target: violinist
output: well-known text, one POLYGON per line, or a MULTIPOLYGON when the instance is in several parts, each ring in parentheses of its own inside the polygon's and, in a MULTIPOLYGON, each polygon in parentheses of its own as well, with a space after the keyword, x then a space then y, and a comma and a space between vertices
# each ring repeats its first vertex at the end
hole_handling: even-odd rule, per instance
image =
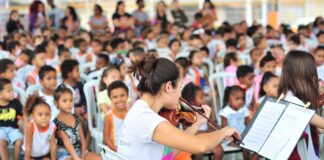
POLYGON ((129 69, 141 78, 137 88, 142 93, 140 99, 136 101, 129 111, 125 118, 117 150, 118 153, 130 160, 136 160, 140 159, 151 160, 166 160, 171 159, 181 151, 184 151, 192 153, 203 153, 213 149, 225 139, 240 138, 238 131, 231 127, 226 127, 217 131, 196 135, 195 134, 202 124, 206 123, 208 118, 210 115, 210 107, 204 105, 200 106, 203 108, 204 114, 198 115, 196 121, 184 131, 182 131, 174 126, 167 120, 159 115, 158 112, 163 108, 171 110, 176 109, 180 98, 181 78, 175 64, 169 60, 163 58, 159 58, 154 54, 146 54, 143 59, 133 64, 129 69))

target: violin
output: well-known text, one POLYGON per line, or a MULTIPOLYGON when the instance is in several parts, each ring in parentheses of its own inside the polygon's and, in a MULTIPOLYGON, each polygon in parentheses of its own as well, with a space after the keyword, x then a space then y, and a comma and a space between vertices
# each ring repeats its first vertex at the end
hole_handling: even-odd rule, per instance
POLYGON ((209 120, 209 118, 204 115, 204 111, 200 106, 196 106, 191 104, 181 97, 180 96, 179 103, 180 108, 172 110, 166 109, 163 108, 159 113, 159 115, 167 119, 172 124, 175 126, 179 126, 179 124, 182 124, 184 126, 190 126, 194 124, 197 120, 197 116, 196 113, 207 119, 208 124, 214 129, 216 129, 217 128, 215 124, 209 120))

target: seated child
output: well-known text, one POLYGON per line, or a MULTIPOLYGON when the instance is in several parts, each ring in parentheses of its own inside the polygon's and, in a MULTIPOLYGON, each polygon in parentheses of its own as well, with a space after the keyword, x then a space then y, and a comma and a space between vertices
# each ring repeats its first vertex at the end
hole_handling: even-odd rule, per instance
POLYGON ((253 81, 255 75, 254 73, 254 69, 250 66, 246 65, 242 65, 238 67, 236 74, 237 78, 239 82, 240 87, 244 90, 245 94, 245 107, 246 107, 251 110, 252 108, 253 110, 254 102, 255 100, 253 96, 254 92, 254 88, 253 81))
POLYGON ((32 95, 27 98, 25 107, 24 108, 24 112, 27 118, 32 118, 32 120, 26 123, 25 132, 24 143, 21 149, 25 152, 21 155, 26 159, 56 159, 56 141, 55 136, 56 128, 55 124, 51 120, 51 108, 45 101, 45 100, 37 95, 32 95))
MULTIPOLYGON (((230 52, 232 53, 227 53, 224 58, 224 71, 227 73, 233 73, 235 74, 237 70, 237 68, 239 65, 239 61, 236 53, 234 52, 230 52)), ((233 78, 226 78, 225 81, 226 86, 230 86, 238 83, 238 80, 233 78)))
POLYGON ((40 83, 42 86, 42 90, 38 91, 39 96, 43 98, 44 98, 45 102, 50 106, 51 112, 51 121, 58 115, 59 111, 55 105, 54 100, 53 94, 55 89, 56 89, 57 83, 57 75, 56 71, 53 67, 46 65, 40 69, 39 74, 40 83))
POLYGON ((274 74, 275 74, 276 62, 275 58, 272 56, 270 52, 266 52, 268 53, 261 59, 260 64, 260 73, 254 77, 254 84, 255 88, 254 91, 254 95, 256 100, 259 99, 259 95, 261 82, 263 75, 266 72, 270 72, 274 74))
POLYGON ((279 78, 274 74, 271 72, 265 72, 262 79, 261 83, 261 87, 259 95, 261 98, 258 99, 257 104, 261 104, 263 100, 266 96, 271 97, 278 97, 279 78))
POLYGON ((95 69, 98 70, 99 70, 108 66, 109 64, 109 56, 106 54, 100 53, 102 54, 98 54, 96 60, 95 69))
POLYGON ((97 106, 98 104, 99 112, 101 113, 101 117, 104 118, 105 115, 112 109, 113 109, 113 105, 108 95, 107 87, 113 82, 121 79, 120 70, 119 72, 118 68, 111 66, 108 67, 108 68, 104 70, 102 75, 101 78, 99 87, 100 93, 99 91, 97 106))
POLYGON ((57 127, 57 160, 75 159, 79 160, 82 158, 88 159, 95 160, 101 159, 101 157, 95 153, 86 151, 87 146, 85 138, 80 120, 78 115, 71 113, 74 105, 73 102, 73 94, 71 90, 62 83, 54 92, 54 100, 60 112, 54 120, 54 122, 57 127))
MULTIPOLYGON (((181 97, 188 101, 190 103, 196 106, 200 106, 206 104, 207 104, 204 92, 200 87, 193 84, 194 83, 188 83, 183 89, 181 95, 181 97)), ((222 159, 223 155, 223 149, 221 145, 219 145, 213 149, 214 159, 222 159)), ((200 127, 197 133, 198 134, 202 133, 206 133, 210 132, 215 131, 213 128, 209 127, 207 123, 206 123, 200 127)), ((210 117, 210 121, 215 122, 216 122, 215 117, 215 112, 214 108, 211 108, 212 112, 210 117)), ((202 160, 204 155, 202 154, 195 154, 194 157, 195 160, 202 160)))
POLYGON ((208 83, 206 77, 207 79, 207 75, 204 72, 201 67, 203 63, 202 55, 200 51, 199 51, 193 50, 195 51, 191 51, 189 57, 190 66, 188 72, 194 79, 194 84, 201 87, 206 92, 204 93, 208 93, 209 91, 208 83))
POLYGON ((72 57, 72 59, 74 59, 78 61, 80 65, 81 64, 87 63, 89 62, 93 62, 93 60, 94 58, 92 53, 88 53, 87 50, 88 52, 88 45, 86 41, 84 39, 80 38, 78 39, 77 39, 75 43, 76 43, 78 48, 79 48, 79 52, 75 53, 72 57))
POLYGON ((103 134, 103 138, 104 144, 114 151, 117 151, 117 146, 119 138, 123 124, 124 119, 127 113, 128 90, 127 86, 121 81, 116 81, 111 83, 108 87, 108 95, 111 101, 114 106, 114 108, 105 116, 103 134))
MULTIPOLYGON (((224 95, 223 104, 223 108, 219 113, 221 117, 222 123, 222 127, 230 126, 236 128, 242 134, 247 124, 248 119, 247 118, 249 115, 249 111, 244 105, 245 98, 244 97, 244 90, 239 86, 229 86, 231 87, 226 87, 224 95)), ((249 160, 250 158, 249 151, 244 149, 243 150, 243 154, 244 160, 249 160)), ((234 145, 236 144, 232 144, 230 145, 234 145)))
POLYGON ((14 95, 12 82, 8 79, 4 78, 0 78, 0 158, 3 160, 9 160, 9 156, 8 145, 11 144, 14 146, 14 150, 13 157, 14 160, 18 160, 23 140, 23 135, 19 129, 19 127, 23 127, 21 125, 23 113, 22 110, 23 107, 19 101, 20 100, 14 99, 14 95))
POLYGON ((33 85, 39 83, 39 78, 38 76, 40 68, 46 64, 46 56, 45 49, 41 46, 37 46, 32 57, 32 64, 35 66, 34 70, 33 70, 29 73, 27 77, 27 81, 28 85, 33 85))
POLYGON ((183 57, 180 57, 176 59, 175 63, 179 68, 180 73, 182 77, 182 82, 183 84, 181 85, 186 86, 188 83, 193 82, 194 82, 194 79, 189 75, 188 71, 190 64, 189 60, 187 58, 183 57))
POLYGON ((15 81, 18 79, 15 79, 15 70, 16 72, 15 67, 16 69, 14 62, 12 60, 8 59, 1 59, 0 62, 0 78, 5 78, 11 80, 13 83, 13 85, 23 89, 25 89, 25 84, 24 84, 20 81, 15 81))
POLYGON ((255 48, 251 50, 250 53, 250 57, 252 64, 251 64, 253 68, 258 69, 259 69, 259 62, 263 54, 263 50, 256 48, 255 48))
POLYGON ((20 55, 18 55, 16 59, 15 64, 17 68, 17 69, 21 68, 30 63, 32 56, 33 52, 31 50, 25 49, 27 50, 23 50, 20 55))

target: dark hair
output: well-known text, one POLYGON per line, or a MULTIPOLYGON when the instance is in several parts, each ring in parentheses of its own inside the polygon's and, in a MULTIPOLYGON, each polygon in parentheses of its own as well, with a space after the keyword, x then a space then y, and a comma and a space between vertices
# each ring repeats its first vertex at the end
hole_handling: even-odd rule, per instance
POLYGON ((254 46, 257 47, 259 45, 261 45, 259 44, 263 41, 261 40, 265 37, 261 34, 258 34, 254 36, 253 39, 254 46))
MULTIPOLYGON (((311 108, 317 110, 319 106, 318 105, 319 89, 318 78, 315 60, 312 55, 304 51, 292 50, 286 56, 283 63, 282 70, 278 91, 278 96, 282 93, 286 93, 290 91, 298 98, 304 103, 311 102, 311 108)), ((316 127, 311 124, 310 129, 311 127, 311 134, 314 145, 313 143, 315 149, 319 149, 319 144, 318 135, 316 127)))
POLYGON ((68 76, 68 74, 72 72, 75 67, 78 67, 79 64, 78 61, 70 59, 66 60, 64 60, 61 65, 60 68, 63 80, 64 79, 70 78, 68 76))
POLYGON ((67 7, 67 8, 69 11, 72 17, 73 21, 78 21, 78 19, 79 21, 78 16, 76 12, 74 7, 70 6, 67 7))
MULTIPOLYGON (((45 7, 44 3, 39 0, 34 0, 36 1, 32 2, 32 4, 31 4, 29 9, 31 14, 36 14, 38 11, 38 5, 40 5, 40 4, 44 6, 44 10, 45 8, 45 7)), ((41 13, 44 15, 45 15, 45 13, 41 13)))
POLYGON ((237 54, 234 52, 229 52, 231 53, 227 53, 224 58, 224 68, 228 67, 230 64, 231 60, 236 61, 238 61, 237 54))
POLYGON ((225 44, 227 49, 229 47, 233 47, 237 48, 237 41, 234 39, 228 39, 225 44))
MULTIPOLYGON (((28 56, 29 57, 29 61, 26 63, 30 64, 33 57, 32 57, 34 53, 33 52, 33 51, 29 49, 25 49, 24 51, 23 49, 20 55, 24 54, 28 56)), ((1 65, 0 64, 0 66, 1 66, 1 65)))
POLYGON ((123 2, 125 1, 118 1, 116 7, 115 11, 117 14, 119 6, 125 3, 123 2))
POLYGON ((236 74, 237 78, 242 78, 246 76, 250 73, 253 73, 254 71, 253 67, 246 65, 242 65, 238 67, 236 74))
POLYGON ((191 50, 189 56, 189 61, 192 66, 192 58, 193 58, 195 54, 199 53, 199 51, 195 50, 191 50))
POLYGON ((262 50, 257 48, 254 48, 249 52, 250 56, 255 52, 260 51, 258 52, 262 52, 262 50))
POLYGON ((82 38, 79 38, 74 41, 74 46, 78 48, 79 48, 82 43, 86 42, 87 41, 82 38))
POLYGON ((16 48, 16 47, 20 45, 19 42, 15 41, 9 41, 6 46, 6 50, 10 52, 16 48))
POLYGON ((318 38, 322 35, 324 35, 324 31, 322 30, 320 31, 316 34, 317 39, 318 38))
POLYGON ((202 46, 200 49, 200 51, 204 51, 207 52, 208 56, 209 54, 209 50, 207 46, 202 46))
POLYGON ((212 4, 211 0, 205 0, 204 3, 205 5, 205 3, 209 3, 210 4, 210 8, 208 9, 214 9, 215 7, 213 3, 212 4))
POLYGON ((115 66, 111 65, 107 67, 103 72, 101 76, 99 87, 99 90, 102 91, 106 89, 107 87, 105 83, 103 82, 103 78, 107 76, 107 74, 113 70, 115 70, 119 71, 119 69, 115 66))
POLYGON ((169 42, 168 47, 169 45, 169 49, 173 44, 174 43, 178 42, 181 48, 181 44, 180 40, 179 40, 175 38, 176 39, 173 39, 169 42))
POLYGON ((157 54, 151 54, 147 53, 144 57, 144 58, 130 66, 129 71, 131 73, 133 72, 136 76, 137 78, 141 76, 139 83, 137 87, 139 91, 143 92, 147 92, 152 94, 155 95, 159 92, 162 85, 167 82, 171 81, 173 87, 176 87, 179 77, 180 77, 179 72, 175 64, 169 60, 164 58, 157 58, 157 54))
POLYGON ((117 80, 119 81, 115 81, 110 84, 107 88, 108 96, 110 97, 112 90, 120 88, 124 89, 127 93, 127 96, 129 91, 129 90, 125 83, 123 81, 117 80))
POLYGON ((11 84, 11 80, 4 78, 0 78, 0 92, 3 91, 3 90, 5 86, 6 85, 11 84))
POLYGON ((117 49, 117 48, 120 44, 125 42, 125 40, 121 38, 114 38, 111 42, 110 44, 113 50, 117 49))
POLYGON ((191 82, 187 84, 183 89, 181 93, 181 97, 185 99, 187 101, 193 104, 197 103, 195 101, 195 97, 198 91, 203 91, 201 87, 198 86, 191 82))
POLYGON ((45 101, 43 97, 40 97, 36 92, 35 94, 29 95, 26 101, 24 109, 24 113, 28 116, 29 116, 33 113, 34 109, 38 106, 43 105, 47 106, 50 110, 51 111, 49 104, 45 101))
MULTIPOLYGON (((320 46, 320 45, 314 50, 314 54, 316 54, 318 51, 323 50, 324 50, 324 46, 320 46)), ((0 64, 0 66, 1 66, 1 65, 0 64)))
POLYGON ((233 86, 229 86, 225 88, 223 101, 223 105, 222 107, 224 108, 228 105, 229 101, 229 99, 230 95, 234 92, 239 92, 237 91, 243 92, 244 97, 243 100, 245 100, 245 94, 244 90, 239 86, 235 85, 233 86))
POLYGON ((301 43, 300 35, 298 34, 294 34, 296 35, 291 35, 293 36, 289 37, 289 41, 290 41, 297 45, 300 45, 301 43))
POLYGON ((318 78, 315 60, 312 55, 308 53, 303 51, 293 50, 288 53, 285 58, 283 63, 281 79, 280 80, 279 89, 278 94, 286 93, 291 90, 297 98, 301 99, 304 103, 311 102, 313 108, 317 108, 317 99, 319 95, 318 87, 319 87, 317 82, 318 78))
POLYGON ((103 13, 103 9, 102 8, 99 4, 95 4, 95 8, 99 10, 100 13, 103 13))
POLYGON ((194 16, 194 19, 197 20, 203 18, 203 17, 202 13, 198 13, 200 12, 196 13, 194 16))
POLYGON ((0 67, 1 65, 0 70, 0 74, 5 73, 10 65, 14 65, 14 62, 12 60, 8 59, 0 59, 0 67))
POLYGON ((70 53, 69 49, 68 49, 63 46, 59 46, 58 49, 58 54, 60 57, 63 53, 67 52, 70 53))
POLYGON ((322 21, 323 23, 323 17, 319 16, 317 17, 316 17, 313 23, 313 27, 318 27, 318 21, 322 21))
POLYGON ((263 88, 264 86, 265 85, 269 82, 271 78, 278 78, 278 76, 277 76, 271 72, 265 72, 262 78, 262 80, 260 86, 261 86, 259 94, 260 96, 261 97, 265 95, 266 95, 266 93, 263 88))
POLYGON ((143 48, 139 47, 135 47, 131 49, 130 49, 128 53, 128 55, 129 57, 129 54, 133 54, 137 56, 144 56, 145 54, 145 52, 143 48))
POLYGON ((46 52, 44 46, 40 45, 38 45, 35 49, 32 55, 31 61, 32 60, 34 60, 38 54, 46 54, 46 52))
POLYGON ((236 42, 238 43, 240 38, 243 37, 245 37, 247 35, 243 33, 238 33, 236 36, 236 42))
POLYGON ((62 84, 58 86, 55 90, 53 95, 54 99, 54 101, 58 102, 60 98, 63 93, 68 93, 72 95, 73 97, 73 93, 72 90, 65 85, 66 84, 62 84))
POLYGON ((275 59, 272 55, 271 52, 267 52, 267 53, 260 61, 260 67, 264 67, 266 63, 273 61, 275 61, 275 59))
POLYGON ((200 36, 195 34, 193 34, 190 36, 190 40, 195 40, 196 39, 201 40, 200 36))
POLYGON ((184 57, 180 57, 176 59, 175 62, 175 63, 180 65, 181 66, 185 68, 188 68, 190 65, 190 63, 188 59, 184 57))
POLYGON ((39 79, 42 80, 43 80, 44 76, 45 78, 46 73, 51 72, 55 72, 56 73, 55 67, 54 69, 52 66, 46 65, 42 67, 41 67, 39 71, 39 79))
POLYGON ((103 60, 104 60, 105 64, 108 65, 109 63, 109 56, 106 54, 101 53, 101 55, 100 53, 97 57, 103 60))

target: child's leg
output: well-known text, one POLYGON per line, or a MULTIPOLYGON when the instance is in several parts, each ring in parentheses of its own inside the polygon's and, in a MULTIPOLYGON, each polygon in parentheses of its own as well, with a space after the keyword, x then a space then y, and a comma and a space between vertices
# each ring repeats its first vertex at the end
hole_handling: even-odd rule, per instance
POLYGON ((9 159, 9 157, 8 148, 7 148, 9 143, 8 130, 9 129, 11 128, 5 127, 0 127, 0 158, 1 160, 5 160, 9 159))
POLYGON ((23 143, 23 136, 19 129, 14 129, 14 128, 9 132, 8 136, 10 140, 10 142, 13 142, 14 146, 14 160, 19 160, 21 148, 23 143))
POLYGON ((88 152, 86 156, 86 160, 102 160, 102 157, 99 155, 93 152, 88 152))
POLYGON ((2 139, 0 139, 0 159, 4 160, 9 159, 9 158, 8 147, 7 149, 8 145, 8 142, 6 140, 2 139))
POLYGON ((224 152, 223 147, 222 148, 221 144, 220 144, 214 148, 213 151, 214 156, 214 160, 222 160, 224 152))

